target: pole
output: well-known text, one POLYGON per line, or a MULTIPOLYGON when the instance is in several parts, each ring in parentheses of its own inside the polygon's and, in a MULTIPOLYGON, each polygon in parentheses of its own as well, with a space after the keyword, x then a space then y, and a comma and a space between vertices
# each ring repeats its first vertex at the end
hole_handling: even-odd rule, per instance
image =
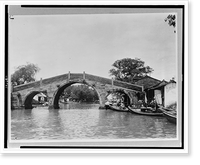
POLYGON ((85 80, 85 70, 83 73, 83 80, 85 80))
POLYGON ((70 79, 70 70, 68 73, 68 82, 70 79))

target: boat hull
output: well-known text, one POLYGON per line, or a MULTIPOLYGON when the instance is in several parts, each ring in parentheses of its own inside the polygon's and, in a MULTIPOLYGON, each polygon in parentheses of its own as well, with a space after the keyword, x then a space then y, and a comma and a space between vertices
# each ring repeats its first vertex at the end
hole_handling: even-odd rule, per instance
POLYGON ((129 111, 132 113, 140 115, 154 116, 163 116, 163 113, 149 112, 142 112, 141 109, 137 108, 139 109, 134 109, 129 106, 128 107, 129 111))
POLYGON ((163 113, 165 117, 166 117, 169 122, 176 124, 176 117, 171 116, 167 114, 163 113))
POLYGON ((123 109, 116 106, 113 106, 109 105, 109 109, 116 111, 123 112, 129 112, 129 110, 130 109, 126 108, 123 109))
POLYGON ((60 103, 64 104, 68 104, 68 102, 60 101, 60 103))
POLYGON ((177 120, 176 115, 171 112, 173 111, 169 110, 165 109, 167 108, 160 108, 160 109, 163 113, 165 117, 166 117, 169 122, 176 124, 177 120))

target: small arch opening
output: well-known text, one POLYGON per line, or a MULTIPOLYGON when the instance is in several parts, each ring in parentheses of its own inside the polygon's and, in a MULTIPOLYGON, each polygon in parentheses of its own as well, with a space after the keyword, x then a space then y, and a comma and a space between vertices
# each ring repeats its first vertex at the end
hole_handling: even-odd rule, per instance
POLYGON ((130 97, 124 90, 120 89, 116 89, 116 90, 109 91, 106 97, 107 102, 111 103, 111 104, 119 106, 126 107, 131 104, 131 101, 130 97))
POLYGON ((48 100, 47 93, 46 91, 40 92, 42 91, 34 91, 30 93, 26 96, 24 103, 25 110, 26 109, 31 109, 38 106, 45 106, 46 103, 47 105, 48 100))

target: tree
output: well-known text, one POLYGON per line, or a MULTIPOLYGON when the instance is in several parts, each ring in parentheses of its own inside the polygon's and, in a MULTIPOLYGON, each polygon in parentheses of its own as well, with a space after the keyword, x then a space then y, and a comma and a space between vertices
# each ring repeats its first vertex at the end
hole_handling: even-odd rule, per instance
POLYGON ((35 75, 38 71, 39 73, 40 68, 36 65, 35 64, 27 63, 27 65, 22 65, 17 67, 15 71, 11 76, 11 80, 12 84, 16 85, 20 85, 26 83, 27 83, 35 81, 35 75))
MULTIPOLYGON (((173 26, 175 29, 176 26, 176 16, 171 14, 170 15, 169 14, 165 20, 165 22, 168 22, 169 26, 173 26)), ((174 29, 174 33, 176 33, 176 32, 174 29)))
POLYGON ((113 75, 117 81, 118 80, 133 83, 140 78, 141 78, 149 74, 149 73, 153 72, 153 69, 148 66, 144 66, 144 61, 141 60, 137 58, 133 59, 129 58, 123 58, 125 59, 118 60, 114 62, 112 66, 114 67, 109 71, 112 77, 113 75))
POLYGON ((83 84, 78 84, 80 85, 73 85, 68 87, 64 90, 62 95, 60 96, 63 98, 70 98, 74 99, 78 101, 85 102, 94 102, 98 100, 98 95, 94 89, 93 88, 83 84))

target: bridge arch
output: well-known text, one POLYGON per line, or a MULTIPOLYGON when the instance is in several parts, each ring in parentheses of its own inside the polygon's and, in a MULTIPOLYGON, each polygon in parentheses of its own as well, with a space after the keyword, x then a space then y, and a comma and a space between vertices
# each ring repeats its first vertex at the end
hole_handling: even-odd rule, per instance
POLYGON ((126 90, 117 88, 118 89, 114 89, 107 92, 106 99, 110 94, 114 93, 118 93, 122 95, 124 95, 124 97, 125 101, 124 99, 125 104, 130 105, 132 102, 131 96, 130 95, 126 90))
POLYGON ((58 88, 54 94, 53 97, 52 101, 52 105, 54 109, 58 109, 60 108, 59 105, 59 99, 63 91, 68 87, 72 85, 77 83, 82 84, 84 84, 88 86, 93 88, 96 92, 98 96, 99 100, 99 103, 102 104, 102 100, 99 92, 94 86, 88 83, 84 80, 82 81, 71 81, 59 87, 58 88))
POLYGON ((32 109, 33 108, 32 103, 32 99, 33 101, 34 96, 40 93, 45 93, 45 94, 48 92, 44 91, 33 91, 29 92, 25 97, 24 102, 24 108, 27 109, 32 109))

